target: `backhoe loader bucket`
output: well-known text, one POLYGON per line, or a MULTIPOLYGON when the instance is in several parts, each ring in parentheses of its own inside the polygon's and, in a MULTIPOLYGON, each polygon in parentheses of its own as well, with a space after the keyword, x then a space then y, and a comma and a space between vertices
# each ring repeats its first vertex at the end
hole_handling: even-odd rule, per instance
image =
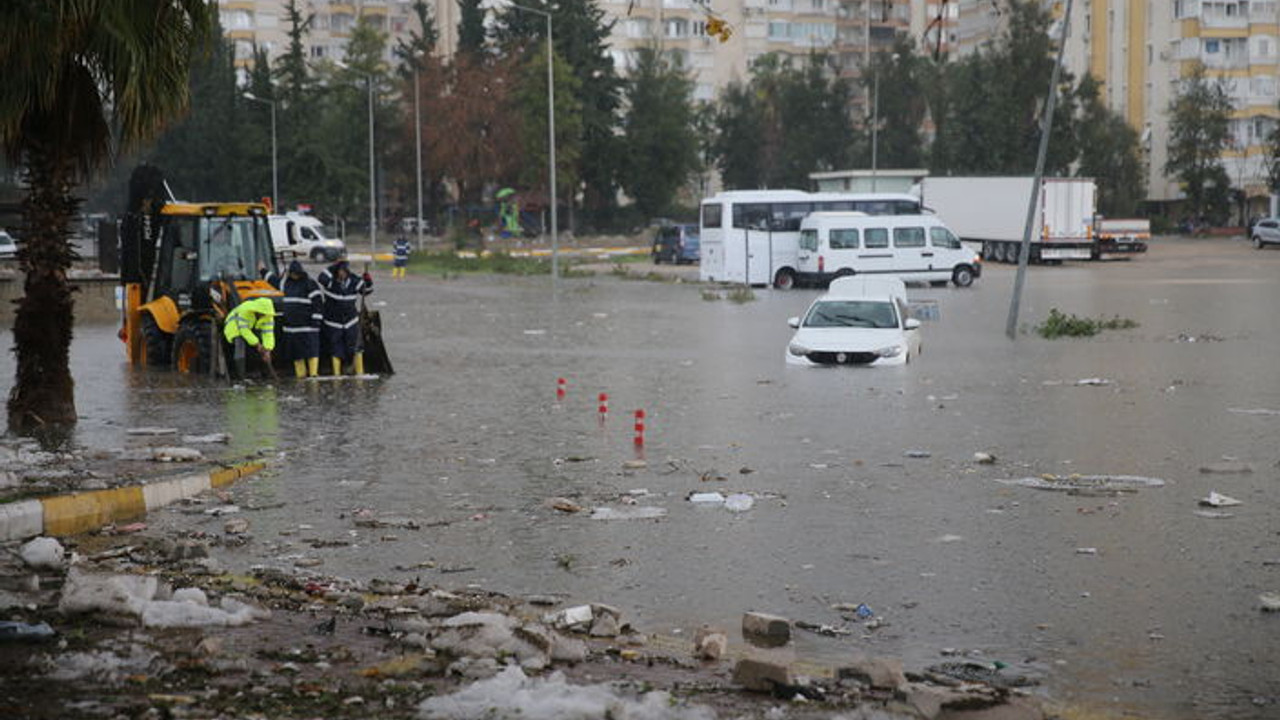
POLYGON ((364 358, 364 369, 366 373, 385 375, 395 374, 383 340, 380 313, 376 311, 370 311, 362 307, 360 314, 360 324, 364 358))

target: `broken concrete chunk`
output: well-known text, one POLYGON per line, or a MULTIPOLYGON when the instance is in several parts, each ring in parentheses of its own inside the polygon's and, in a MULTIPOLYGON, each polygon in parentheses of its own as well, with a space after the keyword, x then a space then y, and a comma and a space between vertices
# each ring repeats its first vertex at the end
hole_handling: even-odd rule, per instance
POLYGON ((980 452, 975 452, 973 458, 976 463, 981 464, 994 464, 996 461, 996 456, 991 453, 978 451, 980 452))
POLYGON ((742 658, 736 665, 734 670, 733 681, 748 691, 770 693, 778 686, 789 686, 795 684, 793 675, 789 665, 784 663, 755 658, 742 658))
POLYGON ((901 660, 896 658, 882 658, 861 658, 845 664, 837 669, 837 677, 841 679, 851 679, 873 688, 897 690, 906 683, 901 660))
POLYGON ((791 625, 789 620, 779 616, 756 612, 748 612, 743 615, 742 624, 742 631, 745 636, 754 636, 780 642, 787 642, 791 636, 791 625))
POLYGON ((34 569, 47 569, 51 570, 60 569, 65 563, 65 552, 63 546, 54 538, 41 536, 33 539, 22 546, 19 553, 21 559, 28 566, 34 569))
POLYGON ((1270 592, 1259 595, 1260 609, 1264 612, 1280 612, 1280 592, 1270 592))
POLYGON ((569 608, 548 614, 544 617, 544 621, 553 626, 562 629, 585 625, 594 619, 594 614, 590 605, 583 605, 569 608))
POLYGON ((233 535, 238 535, 247 533, 249 528, 249 521, 243 518, 234 518, 227 521, 224 525, 224 532, 233 535))
POLYGON ((695 652, 698 659, 718 661, 726 655, 729 641, 724 633, 704 627, 695 637, 695 652))
POLYGON ((611 614, 601 614, 595 618, 591 626, 589 633, 591 637, 611 638, 616 637, 619 633, 619 624, 617 618, 611 614))
POLYGON ((182 435, 182 442, 186 444, 224 444, 230 442, 230 435, 226 433, 213 433, 202 435, 182 435))

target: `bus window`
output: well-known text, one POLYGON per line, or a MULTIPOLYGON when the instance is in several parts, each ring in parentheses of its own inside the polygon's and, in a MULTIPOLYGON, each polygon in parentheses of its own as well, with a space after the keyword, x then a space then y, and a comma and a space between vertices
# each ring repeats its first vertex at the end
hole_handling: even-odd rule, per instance
POLYGON ((813 229, 805 229, 800 231, 799 244, 799 248, 804 250, 817 251, 818 247, 818 240, 817 231, 813 229))
POLYGON ((854 209, 870 215, 880 216, 893 214, 893 203, 890 201, 868 200, 854 201, 854 209))
POLYGON ((765 203, 747 203, 733 205, 733 227, 738 229, 761 230, 769 230, 771 218, 770 206, 765 203))
POLYGON ((831 229, 829 235, 829 244, 831 249, 858 249, 859 246, 858 229, 831 229))
POLYGON ((924 247, 926 242, 925 237, 925 231, 923 227, 902 227, 893 229, 894 248, 913 248, 924 247))
POLYGON ((920 203, 913 201, 898 200, 893 202, 893 214, 900 215, 917 215, 921 214, 920 203))
POLYGON ((868 228, 863 231, 864 247, 868 249, 880 249, 889 247, 889 236, 887 228, 868 228))
POLYGON ((813 211, 853 211, 858 209, 855 206, 855 201, 823 201, 813 203, 813 211))
POLYGON ((800 230, 801 220, 813 210, 813 203, 774 203, 772 207, 772 216, 771 229, 775 231, 787 231, 794 232, 800 230))
POLYGON ((720 228, 722 224, 722 206, 718 204, 706 204, 702 206, 702 226, 706 228, 720 228))
POLYGON ((953 249, 961 249, 961 244, 958 238, 945 227, 939 227, 935 226, 930 228, 930 242, 933 247, 953 249))

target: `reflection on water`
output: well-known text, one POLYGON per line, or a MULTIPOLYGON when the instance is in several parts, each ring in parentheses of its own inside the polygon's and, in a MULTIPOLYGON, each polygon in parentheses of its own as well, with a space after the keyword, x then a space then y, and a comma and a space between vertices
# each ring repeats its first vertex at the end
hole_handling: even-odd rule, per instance
MULTIPOLYGON (((1166 717, 1273 717, 1280 708, 1274 621, 1255 610, 1257 594, 1280 586, 1275 490, 1280 416, 1228 412, 1230 408, 1280 408, 1274 361, 1280 349, 1273 308, 1280 307, 1280 256, 1225 243, 1205 246, 1170 243, 1132 263, 1032 269, 1022 315, 1029 325, 1056 308, 1081 315, 1133 317, 1141 327, 1088 340, 1006 342, 1002 334, 1013 272, 992 266, 972 290, 912 288, 912 298, 937 300, 941 320, 925 324, 923 356, 906 368, 785 368, 786 318, 801 314, 816 292, 757 292, 757 302, 703 302, 696 286, 565 279, 555 300, 545 279, 432 280, 380 286, 384 324, 398 375, 381 381, 295 382, 241 388, 125 369, 112 329, 79 329, 74 354, 84 443, 111 447, 133 425, 169 425, 191 433, 229 431, 237 455, 272 445, 287 455, 274 477, 247 486, 285 506, 254 513, 259 552, 282 530, 308 524, 307 536, 352 539, 354 545, 322 550, 324 572, 363 577, 404 577, 396 568, 434 560, 437 569, 410 572, 447 585, 473 583, 513 593, 560 593, 622 605, 644 627, 736 626, 740 612, 755 608, 817 623, 842 624, 835 603, 867 603, 886 624, 841 641, 800 634, 802 650, 834 658, 853 649, 903 655, 910 667, 939 662, 941 648, 968 649, 1047 679, 1055 696, 1166 717), (1142 475, 1168 483, 1118 495, 1065 494, 995 483, 1044 473, 1142 475), (602 521, 547 509, 545 498, 568 495, 584 505, 620 505, 623 493, 669 512, 663 519, 602 521), (755 507, 742 515, 685 501, 690 491, 757 492, 755 507), (424 530, 356 528, 350 514, 358 508, 420 520, 424 530), (1196 501, 1214 489, 1245 501, 1230 520, 1195 517, 1196 501), (633 457, 631 413, 647 411, 646 469, 623 468, 633 457), (1253 465, 1251 474, 1224 476, 1199 472, 1226 454, 1253 465), (610 393, 610 417, 602 427, 595 412, 598 392, 610 393), (1000 458, 993 467, 971 461, 979 449, 1000 458), (555 401, 556 378, 568 379, 568 397, 555 401), (1078 387, 1076 380, 1097 377, 1111 384, 1078 387)), ((249 548, 225 556, 232 564, 258 561, 249 548)))

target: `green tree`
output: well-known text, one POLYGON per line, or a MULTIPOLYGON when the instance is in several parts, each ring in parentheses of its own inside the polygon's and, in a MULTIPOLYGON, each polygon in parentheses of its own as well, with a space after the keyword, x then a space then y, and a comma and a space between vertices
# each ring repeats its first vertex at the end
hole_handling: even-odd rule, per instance
POLYGON ((482 0, 458 0, 460 11, 460 16, 458 28, 458 53, 478 56, 484 52, 487 40, 487 32, 485 26, 486 11, 481 4, 482 0))
POLYGON ((13 332, 17 372, 8 402, 9 428, 18 433, 50 431, 75 424, 74 384, 68 361, 75 311, 67 273, 75 254, 69 244, 69 227, 78 203, 71 192, 86 176, 111 158, 113 141, 128 145, 150 136, 185 109, 188 99, 188 71, 192 50, 208 37, 214 9, 202 0, 10 0, 0 6, 0 65, 6 70, 0 87, 0 143, 9 161, 23 168, 26 184, 23 206, 24 228, 17 258, 24 277, 24 295, 17 303, 13 332))
POLYGON ((1093 177, 1098 183, 1098 211, 1106 216, 1121 217, 1134 215, 1145 196, 1145 175, 1138 134, 1122 117, 1105 106, 1101 99, 1097 81, 1087 74, 1076 90, 1080 105, 1078 128, 1080 153, 1077 174, 1083 177, 1093 177))
MULTIPOLYGON (((1054 45, 1048 35, 1050 16, 1039 4, 1028 0, 1010 0, 1008 27, 997 40, 955 62, 944 62, 937 66, 928 82, 930 111, 936 128, 935 140, 930 152, 930 170, 936 174, 1027 174, 1034 170, 1048 86, 1055 60, 1050 51, 1054 45)), ((1065 175, 1079 152, 1075 137, 1073 80, 1065 74, 1061 81, 1045 174, 1065 175)))
POLYGON ((851 88, 847 81, 833 77, 827 68, 827 56, 811 54, 800 68, 792 68, 773 53, 762 57, 752 66, 750 80, 746 86, 731 84, 721 96, 721 112, 717 116, 716 154, 726 186, 736 188, 779 187, 808 187, 810 172, 847 167, 852 163, 854 149, 860 137, 850 120, 849 111, 851 88))
POLYGON ((693 81, 683 69, 671 65, 653 48, 643 48, 638 52, 636 66, 632 71, 626 85, 626 104, 628 108, 622 127, 622 185, 646 218, 666 215, 678 191, 700 165, 698 137, 695 133, 696 118, 692 99, 693 81))
POLYGON ((732 189, 753 189, 762 187, 763 183, 765 158, 764 153, 765 123, 762 111, 762 103, 756 96, 750 84, 732 81, 722 92, 718 103, 714 122, 716 130, 712 153, 726 187, 732 189))
POLYGON ((438 34, 431 8, 424 0, 414 0, 411 9, 418 21, 419 28, 410 32, 408 36, 397 40, 393 53, 400 60, 399 70, 403 77, 411 78, 414 66, 421 66, 422 60, 430 56, 434 51, 438 41, 438 34))
MULTIPOLYGON (((520 137, 524 152, 519 181, 521 186, 534 189, 549 195, 548 114, 547 62, 545 45, 528 59, 521 68, 514 99, 518 114, 521 118, 520 137)), ((579 82, 568 63, 556 53, 551 64, 555 85, 555 101, 557 197, 568 198, 577 186, 583 142, 583 110, 579 100, 579 82)))
MULTIPOLYGON (((590 220, 597 225, 606 223, 616 204, 617 166, 614 160, 618 153, 616 130, 618 126, 622 83, 616 73, 612 58, 608 51, 610 34, 614 24, 594 0, 558 0, 553 4, 539 0, 531 0, 527 4, 530 8, 551 12, 556 53, 567 61, 579 83, 577 97, 582 110, 582 147, 577 175, 582 184, 583 204, 590 220)), ((505 9, 497 15, 494 38, 508 51, 521 46, 530 54, 546 42, 546 19, 541 15, 515 9, 505 9)))
MULTIPOLYGON (((248 198, 248 188, 243 181, 242 170, 244 166, 241 125, 242 100, 237 86, 232 46, 224 37, 215 16, 214 26, 205 42, 193 49, 189 85, 190 107, 186 116, 168 128, 144 158, 165 171, 173 188, 181 197, 199 200, 228 200, 248 198)), ((267 185, 263 194, 270 195, 269 175, 267 185)))
MULTIPOLYGON (((387 44, 387 35, 377 29, 367 20, 361 19, 353 28, 345 50, 343 67, 326 66, 318 75, 327 81, 324 105, 314 109, 313 143, 308 149, 322 169, 313 177, 308 199, 340 216, 366 218, 369 210, 369 113, 370 91, 373 96, 373 108, 375 163, 373 183, 378 186, 378 168, 385 167, 387 156, 403 150, 397 142, 399 134, 388 131, 397 124, 393 107, 384 102, 391 92, 389 69, 383 60, 387 44)), ((379 193, 378 209, 386 209, 386 194, 379 193)))
POLYGON ((1209 78, 1203 65, 1197 63, 1180 82, 1178 90, 1167 110, 1170 122, 1167 160, 1164 171, 1180 181, 1186 193, 1190 211, 1197 217, 1204 216, 1215 222, 1223 220, 1228 210, 1230 181, 1220 159, 1230 139, 1229 122, 1233 104, 1223 80, 1209 78))
POLYGON ((882 53, 875 56, 872 62, 873 75, 865 81, 874 84, 874 79, 878 74, 880 81, 878 112, 880 125, 878 134, 877 165, 884 168, 920 168, 924 162, 924 144, 921 132, 927 109, 925 88, 927 61, 915 52, 914 42, 906 36, 899 36, 891 53, 882 53))
POLYGON ((277 111, 278 160, 281 190, 280 205, 287 207, 300 201, 315 201, 317 183, 321 182, 326 170, 324 161, 317 149, 322 146, 323 140, 317 131, 318 89, 307 62, 305 43, 314 16, 301 12, 297 0, 287 0, 284 15, 289 39, 287 49, 279 58, 274 70, 280 89, 273 94, 278 100, 277 111))

